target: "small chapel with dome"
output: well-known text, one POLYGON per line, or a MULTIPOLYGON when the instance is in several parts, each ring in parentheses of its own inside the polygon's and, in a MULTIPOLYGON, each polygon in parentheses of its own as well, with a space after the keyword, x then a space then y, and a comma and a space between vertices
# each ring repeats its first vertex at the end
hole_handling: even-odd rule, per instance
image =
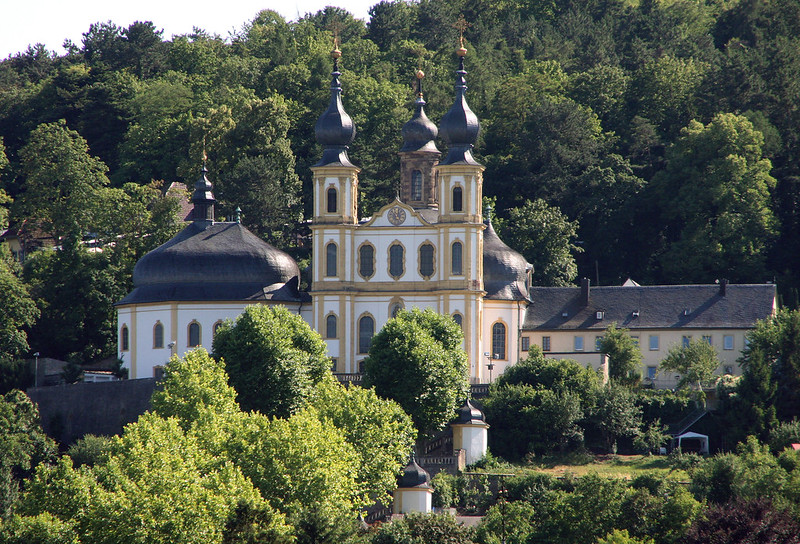
POLYGON ((462 327, 472 383, 488 383, 487 363, 493 364, 495 377, 518 360, 520 334, 529 300, 531 264, 501 241, 482 209, 483 166, 471 154, 481 126, 466 101, 465 49, 461 46, 455 85, 455 100, 438 127, 426 117, 420 84, 412 118, 402 127, 403 145, 400 151, 400 189, 398 197, 369 217, 358 216, 358 167, 351 162, 347 149, 356 136, 355 126, 342 105, 338 50, 334 50, 330 103, 315 125, 316 140, 324 148, 320 160, 312 167, 313 193, 311 288, 306 292, 299 290, 299 269, 292 257, 261 240, 237 222, 215 222, 213 189, 204 168, 192 194, 193 222, 166 243, 144 256, 134 268, 134 289, 118 303, 119 354, 131 378, 155 377, 171 356, 202 345, 210 350, 215 330, 224 320, 236 318, 249 304, 283 305, 302 316, 326 341, 334 374, 359 374, 374 334, 401 308, 429 308, 452 317, 462 327), (448 148, 443 159, 435 141, 439 135, 448 148))

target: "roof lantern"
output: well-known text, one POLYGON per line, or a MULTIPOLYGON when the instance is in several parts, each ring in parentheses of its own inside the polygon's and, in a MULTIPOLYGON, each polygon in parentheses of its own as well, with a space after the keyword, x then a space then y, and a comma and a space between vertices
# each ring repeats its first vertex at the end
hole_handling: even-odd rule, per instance
POLYGON ((207 176, 208 172, 206 165, 205 153, 204 155, 200 178, 195 183, 194 190, 192 194, 191 200, 194 206, 193 211, 192 218, 195 223, 206 223, 209 225, 214 222, 214 205, 216 201, 212 191, 212 185, 207 176))

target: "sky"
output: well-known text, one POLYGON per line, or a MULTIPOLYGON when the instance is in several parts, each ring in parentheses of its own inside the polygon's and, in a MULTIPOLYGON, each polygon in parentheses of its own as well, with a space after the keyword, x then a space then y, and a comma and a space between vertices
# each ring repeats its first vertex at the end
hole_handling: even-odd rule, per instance
POLYGON ((36 43, 44 43, 49 50, 64 54, 62 44, 67 38, 80 46, 83 33, 87 32, 92 23, 110 21, 121 27, 126 27, 136 21, 152 21, 158 29, 164 29, 164 39, 170 39, 173 35, 190 33, 195 26, 226 38, 231 31, 238 30, 262 9, 273 9, 280 13, 288 20, 294 20, 308 13, 312 13, 329 5, 335 5, 347 9, 357 18, 368 19, 369 8, 380 0, 225 0, 221 1, 203 0, 70 0, 0 0, 0 59, 4 59, 36 43))

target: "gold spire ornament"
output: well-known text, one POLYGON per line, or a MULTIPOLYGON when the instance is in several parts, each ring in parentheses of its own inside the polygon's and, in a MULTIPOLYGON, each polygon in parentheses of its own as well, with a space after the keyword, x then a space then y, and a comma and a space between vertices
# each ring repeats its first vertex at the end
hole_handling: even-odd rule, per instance
POLYGON ((473 25, 467 22, 463 14, 461 14, 456 22, 452 26, 458 30, 459 30, 459 48, 455 51, 459 57, 463 57, 467 54, 467 50, 464 46, 464 31, 473 25))

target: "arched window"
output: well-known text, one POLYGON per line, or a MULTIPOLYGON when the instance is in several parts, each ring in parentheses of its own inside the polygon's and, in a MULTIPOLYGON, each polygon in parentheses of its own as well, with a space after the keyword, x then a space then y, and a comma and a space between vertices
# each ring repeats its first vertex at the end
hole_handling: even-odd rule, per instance
POLYGON ((451 275, 463 275, 462 260, 463 247, 461 242, 454 242, 451 247, 451 275))
POLYGON ((434 272, 434 249, 433 245, 429 243, 426 243, 420 246, 419 255, 419 271, 421 276, 428 278, 432 276, 434 272))
POLYGON ((127 325, 123 325, 120 332, 120 339, 121 351, 129 351, 129 331, 127 325))
POLYGON ((331 277, 337 276, 337 248, 336 244, 331 242, 326 245, 326 276, 331 277))
POLYGON ((463 191, 460 186, 455 186, 452 191, 452 208, 454 212, 463 212, 463 200, 462 202, 463 191))
POLYGON ((157 349, 164 347, 164 328, 162 323, 159 321, 154 325, 153 332, 153 347, 157 349))
POLYGON ((454 313, 452 316, 453 320, 463 329, 463 316, 459 313, 454 313))
POLYGON ((492 326, 492 357, 495 359, 506 360, 506 327, 503 323, 497 322, 492 326))
POLYGON ((404 274, 404 247, 398 243, 396 243, 390 246, 389 251, 390 262, 389 265, 389 273, 393 278, 397 279, 404 274))
POLYGON ((374 275, 374 247, 369 244, 364 244, 359 249, 359 273, 363 278, 368 279, 374 275))
POLYGON ((218 321, 214 323, 212 330, 212 336, 215 338, 220 328, 223 324, 223 322, 222 321, 218 321))
POLYGON ((413 170, 411 177, 411 201, 422 201, 423 185, 423 180, 421 171, 417 170, 413 170))
POLYGON ((337 213, 337 195, 338 197, 337 190, 332 187, 327 190, 326 196, 327 194, 327 213, 337 213))
POLYGON ((201 345, 201 332, 200 323, 194 321, 188 325, 188 347, 195 347, 201 345))
POLYGON ((358 350, 359 355, 368 353, 375 330, 375 326, 374 319, 370 316, 366 315, 360 318, 359 323, 358 350))
POLYGON ((393 302, 390 306, 389 315, 391 318, 395 318, 400 310, 404 309, 404 304, 400 301, 396 302, 393 302))
POLYGON ((337 316, 334 314, 329 314, 326 318, 326 338, 337 338, 337 316))

